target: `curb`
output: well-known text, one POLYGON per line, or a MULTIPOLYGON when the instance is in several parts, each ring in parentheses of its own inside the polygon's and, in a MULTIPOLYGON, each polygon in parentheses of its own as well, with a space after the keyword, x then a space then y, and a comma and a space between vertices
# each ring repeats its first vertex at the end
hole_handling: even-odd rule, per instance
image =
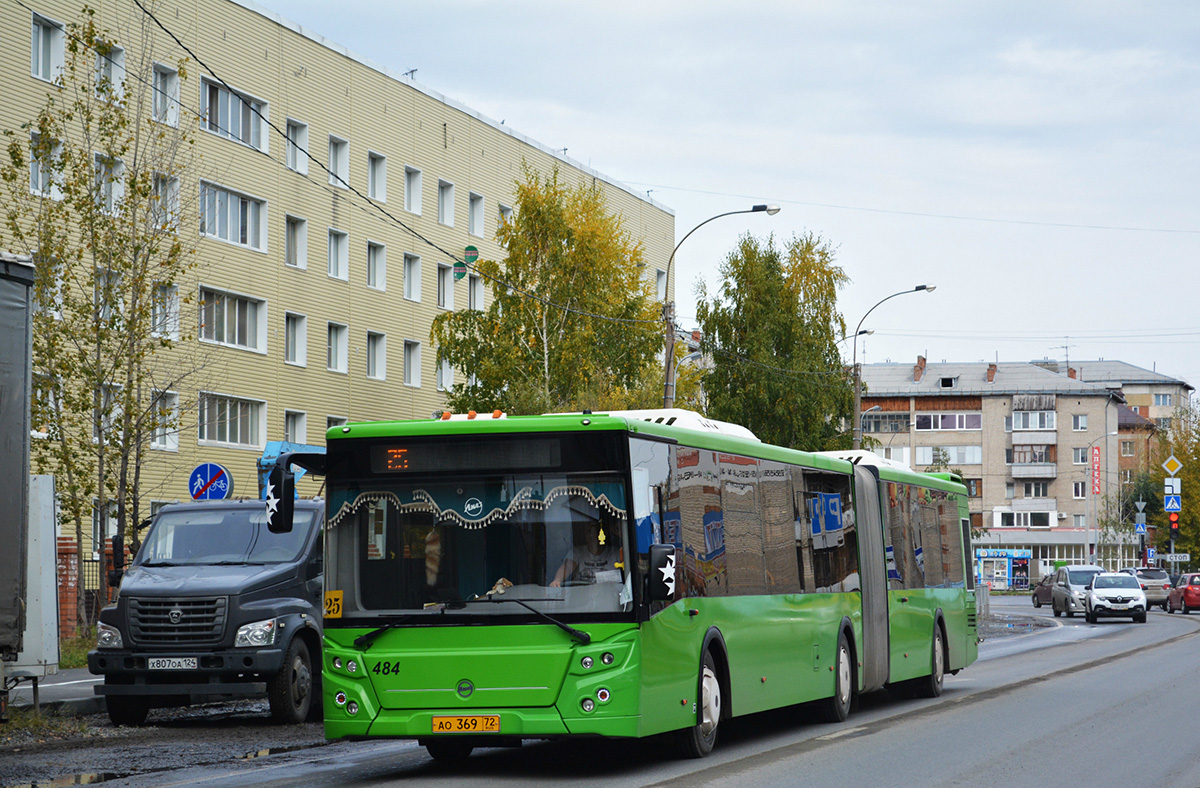
MULTIPOLYGON (((104 713, 106 709, 103 697, 98 696, 91 698, 60 701, 44 701, 39 704, 41 713, 53 716, 80 716, 104 713)), ((23 700, 10 703, 10 710, 29 711, 33 709, 32 700, 23 700)))

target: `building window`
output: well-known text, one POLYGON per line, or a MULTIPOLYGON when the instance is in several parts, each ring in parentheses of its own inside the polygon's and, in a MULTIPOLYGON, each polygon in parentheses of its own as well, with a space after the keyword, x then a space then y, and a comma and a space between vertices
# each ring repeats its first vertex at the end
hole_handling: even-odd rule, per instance
POLYGON ((1088 427, 1087 414, 1077 414, 1072 416, 1072 427, 1073 431, 1086 431, 1088 427))
POLYGON ((286 129, 287 140, 286 149, 286 167, 302 174, 307 174, 308 170, 309 148, 309 126, 296 120, 288 119, 286 129))
POLYGON ((306 366, 306 355, 307 319, 304 315, 292 313, 285 313, 285 362, 299 366, 306 366))
POLYGON ((150 449, 166 451, 178 451, 179 439, 178 423, 179 419, 179 397, 177 393, 171 392, 155 392, 152 413, 153 420, 150 445, 150 449))
POLYGON ((153 179, 153 192, 149 208, 151 222, 160 229, 175 231, 178 225, 178 218, 180 214, 180 197, 179 178, 171 176, 156 174, 153 179))
POLYGON ((484 212, 484 200, 483 196, 469 191, 468 206, 468 233, 475 236, 483 236, 484 212))
POLYGON ((160 63, 155 63, 153 67, 153 101, 152 114, 153 120, 172 126, 178 126, 180 99, 180 81, 177 69, 160 63))
POLYGON ((303 412, 285 410, 284 421, 284 440, 291 443, 300 444, 306 443, 306 414, 303 412))
POLYGON ((1050 512, 1002 512, 1000 525, 1007 527, 1042 528, 1048 528, 1050 524, 1050 512))
POLYGON ((288 215, 285 218, 285 265, 300 269, 307 269, 307 221, 299 217, 288 215))
POLYGON ((1073 484, 1073 498, 1077 500, 1085 500, 1087 483, 1083 481, 1075 481, 1073 484))
POLYGON ((179 339, 180 311, 180 304, 177 286, 156 285, 153 292, 151 307, 151 330, 153 335, 174 340, 179 339))
POLYGON ((330 134, 329 139, 329 153, 328 164, 330 184, 340 188, 348 188, 349 178, 349 141, 330 134))
POLYGON ((1120 480, 1122 484, 1129 484, 1133 482, 1133 469, 1125 469, 1120 471, 1120 480))
POLYGON ((404 344, 404 382, 406 386, 419 387, 421 384, 421 372, 420 368, 421 360, 421 350, 420 343, 414 341, 406 340, 404 344))
POLYGON ((327 370, 345 374, 348 370, 348 325, 329 322, 328 327, 328 337, 327 370))
POLYGON ((262 438, 261 433, 262 417, 265 402, 210 393, 201 393, 199 399, 199 440, 203 443, 215 443, 241 447, 261 448, 262 438))
POLYGON ((982 486, 982 479, 964 479, 963 481, 968 491, 968 497, 973 498, 978 498, 982 496, 981 490, 982 486))
POLYGON ((200 230, 203 235, 221 239, 225 241, 255 249, 261 249, 263 245, 262 219, 265 213, 265 201, 233 192, 202 181, 200 199, 200 230))
POLYGON ((982 446, 955 446, 916 446, 916 464, 927 466, 934 462, 934 449, 940 450, 950 466, 982 464, 982 446))
POLYGON ((124 162, 96 152, 94 160, 95 196, 97 206, 106 213, 114 214, 119 208, 124 196, 124 162))
POLYGON ((374 332, 367 332, 367 349, 366 358, 368 378, 382 380, 386 379, 386 335, 374 332))
POLYGON ((1076 465, 1084 465, 1088 464, 1088 447, 1077 447, 1072 449, 1072 462, 1076 465))
POLYGON ((1015 483, 1011 482, 1007 482, 1005 488, 1005 498, 1010 500, 1015 498, 1015 483))
POLYGON ((108 47, 106 52, 97 52, 96 79, 97 95, 102 98, 108 98, 119 99, 123 96, 125 79, 125 50, 118 46, 113 45, 108 47))
POLYGON ((468 308, 472 310, 482 310, 484 303, 484 289, 482 277, 477 275, 470 275, 468 278, 468 308))
POLYGON ((1031 430, 1056 430, 1056 411, 1016 411, 1010 417, 1006 417, 1006 427, 1007 431, 1031 430))
POLYGON ((1048 497, 1048 482, 1042 482, 1024 482, 1024 497, 1029 498, 1043 498, 1048 497))
POLYGON ((897 414, 873 412, 864 414, 862 421, 864 432, 873 433, 907 433, 910 428, 910 417, 908 413, 901 413, 897 414))
POLYGON ((43 136, 35 132, 30 134, 30 189, 32 193, 58 200, 62 198, 61 183, 61 169, 62 143, 57 141, 42 146, 43 136))
POLYGON ((504 205, 499 205, 498 210, 498 228, 506 225, 512 221, 513 214, 513 210, 511 207, 504 205))
POLYGON ((202 287, 200 294, 201 299, 200 312, 201 319, 200 339, 228 346, 261 351, 265 349, 265 328, 260 322, 266 317, 265 301, 202 287))
POLYGON ((257 149, 267 150, 266 137, 262 132, 267 112, 267 104, 262 101, 229 89, 220 84, 202 78, 202 90, 201 111, 204 127, 207 131, 232 140, 238 141, 257 149))
POLYGON ((62 24, 35 14, 32 19, 31 64, 31 75, 47 81, 54 81, 60 74, 64 64, 64 28, 62 24))
POLYGON ((451 267, 446 265, 439 265, 437 271, 437 307, 449 310, 453 310, 453 271, 451 267))
POLYGON ((1056 463, 1056 447, 1052 445, 1020 445, 1006 450, 1006 460, 1009 464, 1048 463, 1056 463))
POLYGON ((923 414, 917 413, 915 417, 915 430, 920 431, 978 430, 982 430, 982 415, 978 413, 945 413, 923 414))
POLYGON ((368 152, 368 196, 372 199, 385 203, 387 199, 387 157, 379 153, 368 152))
POLYGON ((1172 394, 1165 394, 1157 393, 1153 395, 1153 403, 1155 406, 1166 407, 1172 407, 1172 394))
POLYGON ((1173 420, 1169 417, 1165 417, 1163 418, 1157 418, 1154 420, 1158 429, 1162 431, 1169 431, 1173 420))
POLYGON ((422 201, 421 197, 422 183, 422 174, 421 170, 405 166, 405 210, 415 214, 420 214, 422 210, 422 201))
POLYGON ((436 387, 438 391, 445 391, 453 386, 453 369, 448 360, 443 360, 437 365, 436 376, 436 387))
POLYGON ((327 430, 337 427, 345 425, 348 421, 346 417, 338 416, 327 416, 327 430))
POLYGON ((656 294, 657 300, 666 302, 667 297, 667 274, 664 270, 658 269, 656 272, 656 294))
POLYGON ((418 255, 404 254, 404 297, 409 300, 419 302, 421 298, 421 259, 418 255))
POLYGON ((1133 440, 1122 440, 1120 443, 1120 454, 1124 457, 1132 457, 1135 453, 1134 447, 1135 445, 1133 440))
POLYGON ((438 221, 442 224, 450 227, 454 226, 454 184, 439 179, 438 186, 438 221))
POLYGON ((328 275, 333 278, 344 280, 348 280, 349 250, 348 233, 330 228, 328 235, 328 275))
POLYGON ((367 285, 373 289, 386 290, 386 245, 374 242, 367 242, 367 285))
POLYGON ((1077 515, 1073 515, 1073 526, 1078 529, 1086 529, 1086 515, 1075 514, 1077 515))

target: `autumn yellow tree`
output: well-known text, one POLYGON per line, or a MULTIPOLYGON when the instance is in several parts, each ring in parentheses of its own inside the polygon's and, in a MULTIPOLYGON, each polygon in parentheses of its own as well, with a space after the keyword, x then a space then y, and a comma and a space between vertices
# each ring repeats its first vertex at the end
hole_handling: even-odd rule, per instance
POLYGON ((642 245, 624 229, 620 217, 610 212, 599 186, 583 184, 571 187, 562 182, 557 168, 543 177, 527 165, 517 186, 514 217, 499 227, 496 238, 508 252, 503 261, 481 260, 476 267, 494 294, 486 310, 468 310, 439 314, 431 329, 439 364, 446 362, 463 374, 447 394, 450 407, 455 410, 500 408, 514 414, 578 409, 606 400, 617 402, 630 399, 646 378, 661 344, 661 323, 650 283, 643 276, 642 245))

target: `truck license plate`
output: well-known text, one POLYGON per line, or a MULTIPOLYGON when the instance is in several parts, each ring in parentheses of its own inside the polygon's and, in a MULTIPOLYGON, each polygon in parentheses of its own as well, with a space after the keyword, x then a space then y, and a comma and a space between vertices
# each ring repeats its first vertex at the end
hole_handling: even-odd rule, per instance
POLYGON ((152 657, 147 660, 149 669, 154 670, 174 670, 197 669, 198 665, 198 657, 152 657))
POLYGON ((432 733, 498 733, 500 729, 500 715, 476 715, 474 716, 433 716, 432 721, 432 733))

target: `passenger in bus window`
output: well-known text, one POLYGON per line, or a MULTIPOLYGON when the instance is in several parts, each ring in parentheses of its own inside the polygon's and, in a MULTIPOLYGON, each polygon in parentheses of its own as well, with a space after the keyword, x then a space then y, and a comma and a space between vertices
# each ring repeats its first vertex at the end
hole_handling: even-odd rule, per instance
MULTIPOLYGON (((616 565, 621 562, 620 548, 616 541, 608 535, 608 531, 597 520, 583 525, 583 541, 578 541, 559 567, 549 585, 553 587, 561 587, 566 580, 574 580, 581 583, 589 584, 597 582, 597 573, 620 571, 616 565)), ((619 574, 615 579, 620 580, 619 574)))

